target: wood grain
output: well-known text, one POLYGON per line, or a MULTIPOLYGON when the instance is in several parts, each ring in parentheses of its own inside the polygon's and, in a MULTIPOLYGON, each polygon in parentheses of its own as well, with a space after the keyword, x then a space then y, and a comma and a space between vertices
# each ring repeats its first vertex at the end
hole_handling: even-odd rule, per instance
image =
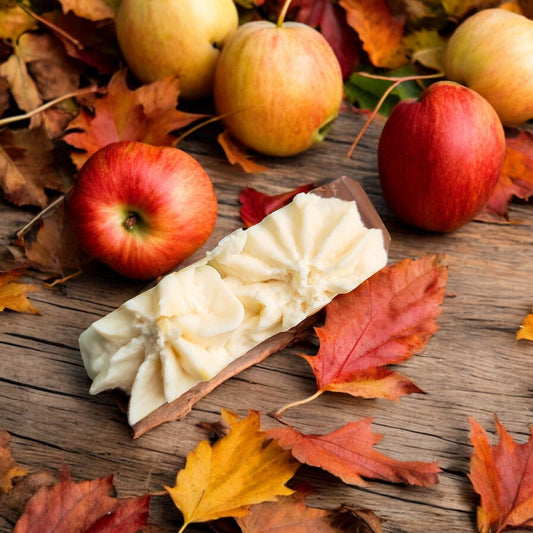
MULTIPOLYGON (((450 235, 425 234, 399 224, 389 212, 381 196, 376 165, 376 146, 383 119, 378 119, 364 135, 351 160, 346 155, 365 118, 347 109, 334 125, 326 141, 314 150, 289 159, 258 158, 270 170, 251 175, 229 165, 209 128, 185 140, 180 146, 197 157, 213 179, 220 204, 217 226, 207 245, 187 262, 195 260, 233 229, 240 227, 238 194, 243 186, 253 186, 267 193, 283 192, 310 181, 319 185, 345 174, 361 183, 391 233, 390 262, 439 252, 450 267, 447 293, 438 322, 441 327, 423 352, 402 364, 400 370, 426 392, 408 396, 397 402, 358 399, 338 394, 325 394, 308 405, 286 411, 283 419, 302 431, 322 433, 363 417, 373 417, 373 429, 384 436, 377 449, 399 460, 438 461, 443 471, 438 485, 430 488, 407 487, 371 481, 365 489, 351 487, 315 469, 303 468, 297 475, 317 488, 309 503, 330 509, 342 504, 373 509, 383 520, 386 533, 474 532, 477 498, 467 477, 472 449, 469 439, 469 417, 475 417, 495 441, 493 417, 495 413, 519 443, 527 440, 532 419, 533 395, 533 342, 515 340, 515 332, 533 304, 533 207, 514 203, 510 212, 514 225, 474 221, 450 235)), ((164 485, 172 485, 189 452, 208 435, 196 424, 218 420, 222 406, 245 416, 249 408, 261 411, 265 428, 278 424, 269 413, 315 392, 315 382, 306 363, 295 352, 317 348, 308 344, 287 348, 226 381, 197 403, 183 420, 165 423, 135 440, 111 393, 89 396, 89 382, 81 362, 77 342, 79 334, 93 322, 139 292, 143 285, 124 280, 100 266, 63 286, 31 293, 30 299, 44 314, 35 316, 5 312, 0 314, 0 426, 11 434, 11 449, 17 461, 32 471, 59 470, 64 460, 76 481, 114 474, 118 494, 123 497, 161 491, 164 485)), ((32 211, 1 204, 0 245, 4 249, 14 232, 32 217, 32 211)), ((176 531, 180 516, 167 497, 153 497, 152 522, 176 531)), ((10 533, 17 515, 0 499, 0 533, 10 533)), ((191 526, 191 533, 209 530, 205 525, 191 526)))

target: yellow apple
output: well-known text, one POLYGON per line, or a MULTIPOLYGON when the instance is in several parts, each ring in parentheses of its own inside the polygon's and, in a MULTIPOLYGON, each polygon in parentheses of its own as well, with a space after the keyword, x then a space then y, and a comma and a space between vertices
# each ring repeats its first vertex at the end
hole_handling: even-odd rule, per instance
POLYGON ((197 99, 208 97, 212 91, 214 71, 222 46, 238 26, 238 12, 233 0, 122 0, 116 19, 116 28, 119 45, 128 66, 140 81, 147 83, 172 75, 178 75, 180 79, 180 95, 186 99, 197 99))
POLYGON ((504 125, 511 126, 518 126, 533 117, 533 21, 522 15, 498 8, 482 10, 466 19, 453 33, 446 48, 444 58, 444 69, 447 79, 462 83, 484 96, 497 112, 504 125))

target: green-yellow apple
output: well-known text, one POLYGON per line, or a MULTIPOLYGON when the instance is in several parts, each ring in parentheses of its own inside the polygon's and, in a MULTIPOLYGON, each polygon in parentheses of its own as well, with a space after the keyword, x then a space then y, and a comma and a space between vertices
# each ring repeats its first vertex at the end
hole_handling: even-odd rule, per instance
POLYGON ((238 13, 233 0, 122 0, 116 18, 116 28, 119 45, 128 66, 141 82, 152 82, 174 74, 180 76, 180 95, 186 99, 198 99, 210 96, 212 91, 214 69, 222 47, 228 38, 238 27, 238 13))
POLYGON ((503 126, 491 105, 476 92, 455 82, 439 81, 426 88, 418 99, 402 100, 393 110, 383 128, 378 145, 378 170, 384 197, 391 210, 401 220, 413 226, 426 230, 441 232, 450 232, 460 227, 477 215, 487 203, 499 179, 506 148, 503 126))
POLYGON ((201 165, 192 157, 181 150, 171 147, 158 147, 135 141, 120 141, 105 146, 94 153, 80 169, 76 182, 67 199, 67 209, 72 229, 81 246, 90 256, 101 261, 120 274, 133 279, 151 279, 170 271, 204 244, 214 229, 217 216, 217 200, 211 180, 201 165))
POLYGON ((290 156, 300 153, 323 140, 332 122, 338 115, 343 96, 343 83, 341 69, 334 53, 327 41, 318 31, 302 23, 280 21, 276 24, 269 21, 262 20, 243 23, 225 45, 216 67, 213 93, 216 109, 230 135, 247 147, 269 156, 290 156))
POLYGON ((483 9, 466 19, 454 32, 450 38, 444 53, 444 69, 447 79, 463 83, 486 98, 496 110, 502 122, 508 126, 518 126, 533 117, 533 21, 522 15, 498 8, 483 9))

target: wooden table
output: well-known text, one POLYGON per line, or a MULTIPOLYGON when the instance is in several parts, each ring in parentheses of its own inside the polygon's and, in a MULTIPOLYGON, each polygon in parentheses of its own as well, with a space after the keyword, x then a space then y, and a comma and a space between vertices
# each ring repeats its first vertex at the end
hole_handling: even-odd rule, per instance
MULTIPOLYGON (((397 402, 359 399, 339 394, 325 394, 308 405, 287 411, 283 419, 304 432, 323 433, 364 417, 373 417, 373 430, 385 436, 376 448, 398 460, 438 461, 442 471, 439 484, 428 489, 370 481, 365 489, 348 486, 316 469, 304 468, 297 474, 318 489, 308 503, 333 509, 342 504, 373 509, 383 520, 386 533, 475 532, 477 498, 467 477, 472 447, 469 438, 469 417, 473 417, 488 431, 494 444, 494 413, 518 442, 526 442, 533 419, 533 342, 515 340, 515 332, 533 304, 533 207, 515 204, 509 213, 518 224, 497 224, 475 221, 450 235, 426 234, 401 226, 389 212, 381 196, 376 165, 376 146, 383 119, 378 119, 366 133, 351 160, 345 156, 365 118, 347 109, 334 125, 326 141, 315 149, 291 159, 259 159, 270 171, 249 175, 228 163, 210 131, 199 132, 179 145, 197 157, 211 175, 219 198, 220 212, 215 232, 206 245, 191 261, 202 255, 230 231, 240 226, 238 194, 243 186, 252 186, 268 193, 283 192, 311 181, 318 185, 345 174, 358 180, 369 194, 392 235, 390 262, 431 253, 442 253, 450 271, 439 329, 423 352, 404 363, 399 369, 427 393, 407 396, 397 402)), ((315 382, 308 365, 289 349, 274 355, 223 384, 197 405, 183 421, 164 424, 135 440, 111 394, 88 395, 89 382, 81 362, 77 342, 80 332, 144 288, 100 268, 62 286, 29 294, 31 299, 43 314, 36 316, 5 312, 0 315, 0 426, 11 434, 11 450, 17 461, 34 472, 46 468, 57 472, 65 461, 77 482, 113 474, 118 495, 125 497, 160 491, 164 485, 172 485, 186 455, 208 434, 196 424, 218 420, 222 406, 245 416, 250 408, 266 413, 315 392, 315 382)), ((0 247, 7 245, 13 233, 31 217, 30 212, 3 204, 0 220, 0 247)), ((180 515, 166 496, 152 498, 151 521, 176 531, 180 515)), ((0 501, 0 533, 10 532, 17 517, 0 501)), ((273 427, 277 422, 265 415, 262 419, 265 427, 273 427)), ((191 526, 190 532, 208 531, 207 526, 191 526)))

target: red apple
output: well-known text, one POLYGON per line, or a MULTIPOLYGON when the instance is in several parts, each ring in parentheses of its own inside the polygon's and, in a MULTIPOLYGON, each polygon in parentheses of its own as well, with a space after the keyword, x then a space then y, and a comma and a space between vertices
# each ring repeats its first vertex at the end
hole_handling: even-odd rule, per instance
POLYGON ((324 37, 316 30, 304 24, 295 22, 284 22, 281 18, 277 24, 263 20, 242 24, 223 48, 216 67, 213 94, 217 112, 231 136, 249 148, 269 156, 290 156, 302 152, 323 140, 333 120, 337 117, 343 97, 343 80, 339 63, 332 49, 324 37))
POLYGON ((170 271, 204 244, 214 228, 217 215, 217 200, 211 180, 200 164, 187 153, 172 147, 158 147, 139 142, 121 141, 103 147, 90 157, 80 170, 76 183, 67 199, 68 213, 73 232, 86 252, 126 277, 137 279, 150 279, 170 271))
POLYGON ((506 146, 503 127, 495 111, 489 103, 475 91, 453 82, 441 81, 431 85, 416 99, 404 100, 395 107, 384 126, 378 144, 378 161, 379 175, 385 199, 391 210, 401 220, 413 226, 430 231, 447 232, 453 231, 472 219, 486 204, 498 181, 504 159, 506 146))

